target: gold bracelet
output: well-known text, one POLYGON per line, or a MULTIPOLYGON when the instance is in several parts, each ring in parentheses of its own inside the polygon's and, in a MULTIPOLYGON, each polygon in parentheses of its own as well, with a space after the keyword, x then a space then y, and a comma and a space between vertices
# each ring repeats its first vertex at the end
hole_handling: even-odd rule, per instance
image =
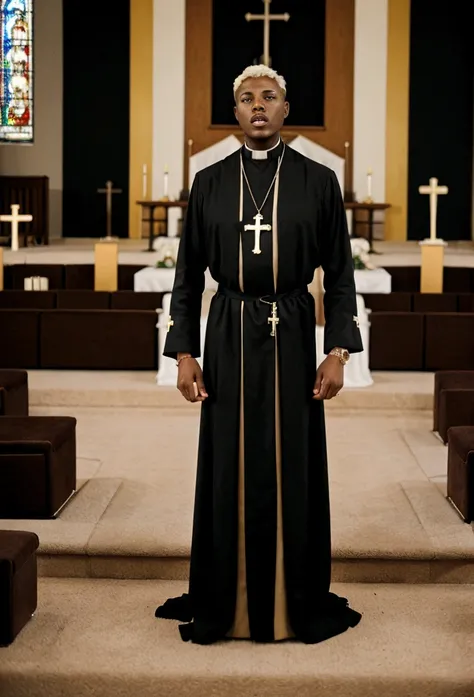
POLYGON ((185 359, 189 358, 193 358, 192 357, 191 355, 185 355, 178 359, 177 358, 176 365, 177 366, 179 367, 180 362, 185 359))

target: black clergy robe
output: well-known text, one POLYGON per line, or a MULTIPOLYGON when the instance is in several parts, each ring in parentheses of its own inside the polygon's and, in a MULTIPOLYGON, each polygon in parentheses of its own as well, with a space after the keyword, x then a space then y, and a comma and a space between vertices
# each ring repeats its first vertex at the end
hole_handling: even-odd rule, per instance
POLYGON ((203 368, 207 399, 202 403, 192 542, 189 594, 168 601, 156 611, 156 616, 182 620, 181 638, 199 643, 211 643, 224 638, 248 638, 261 642, 294 638, 306 643, 320 642, 357 624, 361 616, 349 607, 347 600, 330 593, 331 567, 330 511, 323 402, 313 400, 316 367, 314 299, 307 289, 318 266, 324 269, 325 354, 338 345, 352 353, 363 350, 357 316, 353 265, 344 207, 337 178, 331 169, 306 158, 281 142, 262 160, 256 160, 246 147, 197 174, 190 195, 189 206, 180 245, 170 311, 172 322, 163 355, 174 358, 181 351, 200 357, 201 304, 206 267, 220 286, 212 300, 207 323, 203 368), (278 160, 283 155, 281 169, 261 212, 270 230, 261 231, 261 254, 254 254, 255 234, 243 226, 253 223, 257 211, 240 168, 241 157, 256 204, 261 206, 276 174, 278 160))

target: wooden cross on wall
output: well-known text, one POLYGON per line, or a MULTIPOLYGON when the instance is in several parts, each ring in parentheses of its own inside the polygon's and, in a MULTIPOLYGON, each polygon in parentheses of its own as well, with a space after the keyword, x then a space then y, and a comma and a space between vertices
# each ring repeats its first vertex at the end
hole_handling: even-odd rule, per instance
POLYGON ((271 21, 283 21, 288 22, 290 18, 289 13, 279 14, 270 14, 270 5, 272 0, 262 0, 264 4, 264 14, 255 15, 250 13, 245 14, 245 18, 248 22, 256 20, 263 21, 264 31, 264 48, 262 61, 264 65, 269 66, 271 65, 270 49, 270 25, 271 21))

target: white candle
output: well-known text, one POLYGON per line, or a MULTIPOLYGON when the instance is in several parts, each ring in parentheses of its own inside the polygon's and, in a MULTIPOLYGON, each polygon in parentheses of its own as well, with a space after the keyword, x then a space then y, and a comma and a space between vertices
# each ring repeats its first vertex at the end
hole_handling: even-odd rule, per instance
POLYGON ((145 200, 147 197, 147 165, 143 164, 142 176, 143 192, 142 190, 143 196, 145 200))
POLYGON ((168 167, 166 164, 164 174, 164 197, 168 197, 168 167))
POLYGON ((40 290, 43 291, 47 291, 49 288, 49 279, 46 277, 41 277, 40 280, 40 290))
POLYGON ((31 291, 33 288, 33 278, 31 277, 26 277, 24 280, 24 290, 27 291, 31 291))
POLYGON ((372 198, 372 170, 373 169, 369 168, 367 174, 367 181, 368 193, 368 197, 369 199, 372 198))

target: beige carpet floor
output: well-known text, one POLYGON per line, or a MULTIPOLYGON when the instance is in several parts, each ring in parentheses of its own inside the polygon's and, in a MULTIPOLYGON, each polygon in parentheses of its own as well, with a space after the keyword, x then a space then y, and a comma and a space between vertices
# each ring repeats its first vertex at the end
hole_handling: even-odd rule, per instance
MULTIPOLYGON (((199 417, 198 408, 123 408, 53 407, 32 407, 32 414, 63 414, 77 416, 77 435, 79 490, 57 519, 44 521, 2 520, 2 528, 35 530, 40 538, 40 572, 46 575, 185 579, 189 559, 199 417)), ((358 411, 338 409, 328 413, 327 422, 329 449, 333 543, 336 579, 342 581, 474 582, 474 537, 472 527, 463 523, 445 497, 447 449, 431 431, 431 416, 428 412, 358 411)))
POLYGON ((258 646, 244 641, 225 642, 206 647, 182 643, 176 623, 153 618, 155 606, 171 595, 179 594, 186 588, 179 582, 41 579, 39 585, 39 606, 36 614, 11 647, 0 650, 0 697, 226 697, 304 697, 473 697, 474 687, 472 587, 457 585, 335 585, 333 590, 346 598, 364 615, 359 626, 322 644, 307 646, 294 642, 258 646))

